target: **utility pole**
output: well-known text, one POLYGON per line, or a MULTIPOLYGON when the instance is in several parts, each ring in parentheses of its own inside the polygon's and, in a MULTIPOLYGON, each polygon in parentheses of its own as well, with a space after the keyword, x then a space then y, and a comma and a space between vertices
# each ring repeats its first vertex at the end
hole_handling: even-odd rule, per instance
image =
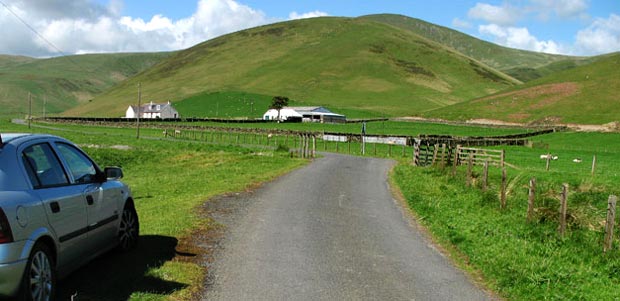
POLYGON ((28 128, 31 129, 32 111, 32 97, 30 92, 29 91, 28 98, 29 106, 28 123, 28 128))
POLYGON ((366 127, 366 123, 365 120, 362 124, 362 155, 365 155, 365 143, 366 127))
POLYGON ((140 118, 141 100, 141 83, 139 83, 138 86, 138 105, 136 115, 137 113, 136 124, 137 135, 136 138, 139 139, 140 137, 140 118))

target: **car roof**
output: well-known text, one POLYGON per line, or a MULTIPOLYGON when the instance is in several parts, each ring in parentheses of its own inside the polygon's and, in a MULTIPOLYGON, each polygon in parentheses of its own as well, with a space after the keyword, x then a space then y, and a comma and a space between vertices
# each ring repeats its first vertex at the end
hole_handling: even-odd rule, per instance
POLYGON ((19 133, 0 133, 0 141, 3 143, 0 143, 0 149, 2 149, 6 144, 13 143, 18 143, 27 141, 32 139, 43 138, 59 138, 59 137, 51 135, 45 134, 41 134, 19 133))

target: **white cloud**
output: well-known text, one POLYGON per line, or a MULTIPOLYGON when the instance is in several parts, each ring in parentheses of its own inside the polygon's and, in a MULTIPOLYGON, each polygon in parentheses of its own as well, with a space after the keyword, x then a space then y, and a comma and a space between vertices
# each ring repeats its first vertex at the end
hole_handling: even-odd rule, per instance
POLYGON ((587 55, 608 53, 620 51, 620 15, 612 14, 606 19, 602 18, 598 18, 589 26, 585 29, 579 31, 576 36, 575 46, 577 54, 583 54, 587 55))
POLYGON ((519 8, 507 5, 500 6, 496 6, 484 3, 478 3, 468 11, 468 17, 474 19, 483 20, 490 23, 504 26, 513 25, 518 21, 521 16, 521 13, 519 8))
POLYGON ((299 14, 298 13, 294 11, 289 14, 289 19, 291 20, 300 19, 311 18, 327 16, 330 14, 316 10, 315 11, 299 14))
MULTIPOLYGON (((106 7, 91 0, 32 0, 28 1, 4 0, 11 10, 23 19, 55 47, 39 38, 6 9, 0 9, 0 27, 4 29, 0 39, 0 53, 7 54, 26 55, 38 57, 60 55, 54 47, 60 48, 65 54, 110 52, 165 51, 183 49, 212 38, 225 34, 278 21, 277 19, 267 17, 263 12, 242 4, 234 0, 198 0, 195 13, 185 18, 174 20, 162 15, 156 15, 147 20, 128 16, 121 16, 123 4, 122 0, 110 0, 106 7)), ((291 12, 290 19, 324 16, 328 14, 320 11, 304 13, 291 12)))
POLYGON ((452 26, 456 27, 454 28, 468 29, 472 28, 472 24, 467 21, 459 19, 460 18, 454 18, 452 22, 452 26))
POLYGON ((587 10, 589 6, 588 0, 529 0, 533 3, 533 7, 529 9, 538 13, 539 17, 546 19, 550 18, 550 14, 554 14, 563 19, 570 18, 583 18, 587 17, 587 10))
POLYGON ((490 36, 494 38, 494 42, 507 47, 546 53, 557 54, 563 53, 563 47, 557 43, 551 40, 545 41, 538 40, 536 37, 530 34, 527 28, 519 27, 502 27, 495 24, 490 24, 488 25, 483 25, 479 26, 479 31, 481 34, 490 36))

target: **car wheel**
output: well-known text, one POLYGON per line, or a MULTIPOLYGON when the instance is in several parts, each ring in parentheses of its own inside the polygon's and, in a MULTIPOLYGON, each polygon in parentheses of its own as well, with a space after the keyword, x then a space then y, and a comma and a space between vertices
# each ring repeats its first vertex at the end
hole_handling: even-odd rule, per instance
POLYGON ((139 236, 139 222, 137 214, 134 208, 130 206, 126 206, 123 211, 120 224, 118 237, 119 239, 119 248, 124 251, 132 249, 137 243, 139 236))
POLYGON ((27 263, 26 269, 23 277, 22 284, 23 295, 25 300, 46 301, 55 299, 56 283, 55 265, 51 250, 46 244, 39 242, 34 246, 27 263))

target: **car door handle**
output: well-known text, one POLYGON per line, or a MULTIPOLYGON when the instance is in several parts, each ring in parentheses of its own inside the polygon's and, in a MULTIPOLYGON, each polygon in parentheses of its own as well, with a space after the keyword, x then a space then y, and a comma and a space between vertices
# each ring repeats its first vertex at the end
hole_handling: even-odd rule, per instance
POLYGON ((60 207, 58 202, 51 202, 50 204, 50 208, 53 214, 54 213, 58 213, 60 211, 60 207))
POLYGON ((94 199, 92 195, 88 195, 87 194, 86 199, 88 205, 92 205, 94 203, 94 199))

